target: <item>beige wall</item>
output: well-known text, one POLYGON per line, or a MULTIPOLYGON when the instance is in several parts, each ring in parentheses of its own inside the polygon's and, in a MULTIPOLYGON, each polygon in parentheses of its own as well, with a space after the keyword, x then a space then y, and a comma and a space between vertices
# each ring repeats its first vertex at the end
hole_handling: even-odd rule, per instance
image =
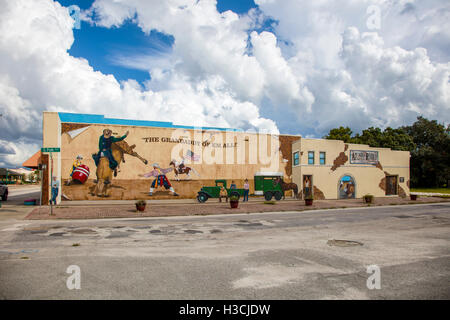
POLYGON ((293 166, 293 181, 298 184, 300 191, 303 187, 303 175, 313 175, 313 185, 321 191, 327 199, 338 199, 339 182, 341 178, 346 175, 352 176, 355 180, 356 198, 360 198, 366 194, 371 194, 377 197, 386 196, 384 191, 380 186, 380 182, 383 186, 383 179, 387 174, 392 175, 397 175, 404 178, 404 182, 399 183, 399 195, 409 195, 409 164, 410 156, 409 152, 400 151, 396 151, 384 148, 372 148, 366 145, 346 144, 342 141, 335 140, 315 139, 302 139, 293 144, 292 152, 299 151, 304 153, 300 156, 300 166, 293 166), (350 163, 350 150, 378 151, 379 159, 379 165, 355 164, 350 163), (315 151, 315 165, 309 165, 308 163, 308 151, 315 151), (320 150, 326 152, 326 165, 320 165, 319 155, 320 150), (337 165, 333 168, 335 160, 337 165), (344 155, 348 158, 346 161, 344 155))
MULTIPOLYGON (((91 155, 98 152, 98 141, 104 128, 111 128, 115 136, 122 136, 129 130, 129 134, 125 141, 130 145, 136 145, 134 151, 148 161, 147 165, 137 158, 130 155, 125 155, 125 163, 120 163, 120 170, 117 179, 142 179, 138 175, 154 170, 151 165, 156 162, 163 168, 167 168, 173 157, 179 161, 189 148, 196 154, 203 154, 202 162, 192 162, 187 165, 195 169, 200 175, 191 174, 192 179, 236 179, 253 178, 254 173, 262 170, 271 171, 284 171, 287 163, 282 160, 281 153, 277 159, 276 164, 271 167, 270 163, 265 164, 260 161, 259 157, 253 159, 255 152, 249 151, 249 144, 254 137, 250 137, 249 141, 245 141, 245 134, 237 133, 234 142, 240 145, 245 144, 245 159, 238 164, 238 148, 234 147, 226 148, 222 147, 225 142, 225 133, 218 133, 222 138, 221 147, 190 147, 192 145, 163 142, 161 138, 171 138, 176 133, 176 129, 167 128, 134 127, 103 125, 91 125, 83 132, 72 139, 68 133, 61 134, 62 158, 62 179, 68 179, 74 161, 79 154, 83 156, 83 163, 90 168, 92 179, 96 167, 91 155), (150 142, 150 139, 146 142, 144 138, 159 138, 159 141, 150 142), (229 154, 229 159, 232 163, 227 163, 227 150, 229 154), (207 159, 208 155, 212 156, 207 159)), ((258 153, 260 144, 266 142, 268 154, 270 154, 271 139, 277 139, 267 135, 267 139, 262 139, 259 143, 257 136, 254 141, 258 144, 258 148, 254 150, 258 153)), ((195 141, 204 141, 210 135, 194 138, 194 130, 182 130, 195 141)), ((167 175, 169 179, 174 179, 174 173, 172 172, 167 175)), ((280 149, 274 143, 275 149, 280 149)), ((219 143, 212 140, 212 143, 219 143)))
POLYGON ((254 174, 261 171, 276 172, 283 172, 288 179, 289 175, 286 170, 290 164, 287 160, 291 157, 290 150, 291 144, 285 146, 290 139, 281 139, 275 135, 255 134, 240 132, 236 132, 231 136, 223 131, 205 131, 186 129, 97 124, 61 123, 58 113, 44 112, 43 135, 44 147, 61 147, 61 154, 53 154, 55 175, 61 180, 62 189, 58 197, 60 201, 62 193, 72 200, 93 199, 89 194, 94 184, 96 167, 92 155, 99 151, 98 143, 104 129, 108 128, 112 130, 114 136, 119 137, 129 131, 129 135, 125 140, 130 146, 135 145, 134 151, 149 162, 145 164, 136 157, 125 154, 125 163, 121 163, 117 177, 113 178, 113 186, 110 199, 136 199, 141 195, 148 192, 149 186, 154 178, 145 178, 138 176, 153 170, 152 164, 156 162, 163 168, 168 168, 170 161, 174 158, 179 161, 188 149, 203 157, 201 162, 186 162, 187 166, 194 168, 200 176, 192 172, 189 179, 185 174, 178 177, 183 181, 176 182, 174 172, 166 174, 176 190, 183 197, 195 197, 200 185, 210 185, 216 179, 236 180, 238 187, 242 185, 245 178, 253 181, 254 174), (83 186, 64 186, 69 179, 73 163, 78 155, 83 155, 82 163, 88 166, 90 170, 89 180, 83 186), (210 141, 210 145, 206 146, 194 144, 182 144, 163 141, 172 138, 183 138, 183 136, 197 142, 210 141), (83 131, 73 136, 74 129, 83 131), (222 144, 228 144, 225 149, 222 144))
MULTIPOLYGON (((46 148, 61 147, 61 123, 57 112, 43 112, 43 127, 46 130, 43 130, 43 147, 46 148)), ((56 176, 59 181, 61 181, 61 153, 52 153, 51 157, 54 160, 49 160, 48 180, 50 186, 52 179, 51 174, 53 166, 53 176, 56 176)), ((51 199, 51 188, 48 186, 44 186, 43 192, 47 192, 51 199)), ((58 194, 57 202, 59 203, 61 200, 61 182, 60 187, 58 194)))

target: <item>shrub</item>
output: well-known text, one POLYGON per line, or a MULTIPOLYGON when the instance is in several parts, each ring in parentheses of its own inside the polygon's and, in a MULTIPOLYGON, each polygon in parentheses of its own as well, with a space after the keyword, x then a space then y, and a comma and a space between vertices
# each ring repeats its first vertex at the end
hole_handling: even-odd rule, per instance
POLYGON ((239 199, 239 197, 235 195, 231 195, 233 196, 230 196, 230 201, 238 201, 239 199))
POLYGON ((363 196, 364 201, 367 203, 372 203, 373 201, 374 196, 369 194, 367 194, 363 196))
POLYGON ((145 206, 146 205, 146 201, 144 200, 137 200, 135 204, 139 206, 145 206))

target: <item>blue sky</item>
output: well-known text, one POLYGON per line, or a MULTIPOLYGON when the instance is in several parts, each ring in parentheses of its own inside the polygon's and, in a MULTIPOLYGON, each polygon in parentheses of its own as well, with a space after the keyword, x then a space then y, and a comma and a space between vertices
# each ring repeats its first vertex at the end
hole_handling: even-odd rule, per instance
MULTIPOLYGON (((146 80, 150 80, 150 74, 146 71, 123 67, 114 63, 114 58, 118 55, 127 55, 127 53, 152 53, 157 54, 158 49, 165 45, 169 49, 173 44, 175 38, 153 30, 149 35, 144 33, 138 26, 130 21, 125 22, 120 28, 108 28, 93 26, 83 21, 82 20, 80 29, 74 29, 74 34, 75 40, 69 52, 72 56, 86 58, 94 69, 106 74, 113 74, 117 80, 123 80, 134 79, 141 83, 146 80)), ((229 10, 239 14, 247 13, 251 8, 255 8, 256 6, 253 0, 219 0, 217 3, 217 11, 222 12, 229 10)), ((62 5, 66 7, 73 5, 78 5, 82 11, 90 8, 94 0, 83 0, 79 1, 69 0, 56 0, 62 5)))
MULTIPOLYGON (((174 42, 174 37, 153 30, 148 34, 144 33, 136 24, 129 20, 119 27, 108 28, 95 26, 81 20, 81 29, 74 29, 75 40, 69 52, 72 56, 86 58, 94 69, 106 74, 112 74, 118 81, 132 79, 142 84, 151 78, 150 72, 130 67, 126 67, 115 62, 119 56, 125 56, 139 53, 157 55, 171 49, 174 42)), ((287 134, 299 134, 298 125, 292 121, 296 114, 286 109, 284 113, 272 113, 272 103, 266 99, 262 102, 260 112, 262 117, 270 118, 287 134)), ((239 14, 245 14, 252 8, 258 8, 253 0, 217 0, 217 9, 220 13, 229 10, 239 14)), ((89 9, 94 1, 90 0, 77 1, 67 0, 56 0, 62 5, 68 7, 74 4, 79 6, 83 10, 89 9)), ((272 31, 271 24, 273 20, 267 19, 262 27, 257 31, 268 30, 272 31)))
POLYGON ((33 154, 42 144, 42 111, 53 111, 102 114, 108 117, 172 122, 176 124, 261 130, 321 138, 333 128, 347 125, 356 133, 371 126, 383 128, 410 125, 420 116, 450 124, 450 4, 448 0, 368 1, 336 0, 237 0, 231 1, 197 0, 96 0, 20 0, 6 1, 0 13, 0 155, 0 166, 17 165, 33 154), (93 24, 81 21, 81 29, 74 29, 67 11, 59 6, 78 5, 83 11, 83 18, 93 24))

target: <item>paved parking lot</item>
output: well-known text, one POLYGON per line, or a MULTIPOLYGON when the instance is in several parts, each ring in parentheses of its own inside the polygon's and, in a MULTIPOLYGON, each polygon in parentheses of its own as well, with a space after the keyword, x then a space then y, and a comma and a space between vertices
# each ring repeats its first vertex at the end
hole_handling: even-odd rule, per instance
POLYGON ((10 299, 285 299, 450 299, 450 203, 305 211, 203 216, 120 219, 64 220, 0 220, 0 297, 10 299), (381 288, 370 290, 367 286, 367 268, 370 264, 380 267, 381 288), (69 290, 66 285, 69 275, 66 271, 70 265, 80 267, 81 290, 69 290), (337 240, 355 241, 363 245, 348 246, 337 240))

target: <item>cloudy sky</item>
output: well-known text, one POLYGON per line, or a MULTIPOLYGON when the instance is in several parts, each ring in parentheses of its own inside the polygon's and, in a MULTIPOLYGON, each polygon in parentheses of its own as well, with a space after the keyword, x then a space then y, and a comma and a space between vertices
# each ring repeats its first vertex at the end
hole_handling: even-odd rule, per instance
POLYGON ((330 129, 341 125, 350 127, 356 132, 371 126, 383 127, 410 124, 420 115, 446 123, 450 123, 450 2, 446 0, 338 0, 217 0, 59 0, 0 0, 0 166, 17 167, 41 147, 42 110, 103 114, 108 117, 170 121, 177 124, 214 126, 253 129, 321 138, 330 129), (67 9, 70 5, 79 5, 80 11, 67 9), (77 16, 82 21, 78 30, 77 16))

